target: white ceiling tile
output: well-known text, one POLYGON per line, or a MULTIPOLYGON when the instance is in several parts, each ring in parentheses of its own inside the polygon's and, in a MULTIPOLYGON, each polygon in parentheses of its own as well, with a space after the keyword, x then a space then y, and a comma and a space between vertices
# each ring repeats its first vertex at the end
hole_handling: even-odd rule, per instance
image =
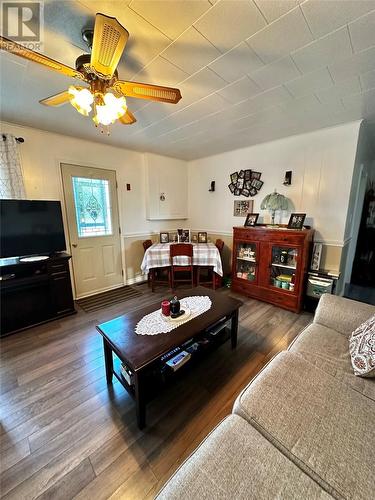
POLYGON ((300 76, 300 74, 290 57, 286 57, 277 61, 273 62, 254 72, 250 76, 262 89, 266 90, 294 79, 300 76))
POLYGON ((298 5, 297 0, 254 0, 258 7, 261 11, 269 23, 277 19, 291 10, 298 5))
POLYGON ((229 103, 220 96, 216 94, 212 94, 212 95, 200 100, 170 117, 170 118, 177 127, 198 120, 203 116, 207 114, 213 113, 224 108, 229 107, 229 103))
POLYGON ((320 37, 344 25, 353 20, 374 9, 374 0, 308 0, 300 5, 307 21, 314 35, 320 37))
POLYGON ((277 105, 286 104, 292 106, 295 100, 290 94, 284 87, 280 86, 264 92, 246 101, 239 104, 238 106, 241 110, 243 116, 261 111, 269 107, 277 105))
POLYGON ((244 41, 217 59, 208 66, 228 82, 232 82, 237 80, 246 74, 248 74, 265 65, 249 46, 244 41))
POLYGON ((153 25, 173 40, 175 39, 201 16, 205 12, 212 6, 207 0, 180 0, 176 1, 142 0, 132 0, 130 8, 135 11, 153 25))
MULTIPOLYGON (((134 70, 132 74, 139 71, 143 66, 147 64, 171 43, 171 40, 161 32, 128 7, 127 7, 120 1, 100 2, 88 0, 79 0, 84 3, 94 13, 99 12, 103 12, 108 15, 116 17, 121 24, 129 31, 129 38, 122 58, 130 72, 134 70)), ((72 6, 79 3, 69 1, 72 6)))
POLYGON ((360 83, 358 77, 352 77, 337 83, 329 88, 318 90, 315 93, 319 99, 323 104, 329 105, 329 103, 339 100, 344 96, 361 92, 361 88, 360 83))
MULTIPOLYGON (((365 49, 371 46, 375 45, 375 10, 370 13, 349 24, 349 29, 354 51, 357 52, 365 49)), ((375 1, 374 3, 374 9, 375 7, 375 1)))
POLYGON ((292 53, 292 57, 298 67, 303 73, 307 73, 315 69, 325 66, 338 60, 348 57, 352 54, 352 50, 347 27, 344 27, 324 37, 319 39, 300 49, 292 53))
POLYGON ((228 85, 217 92, 217 93, 223 97, 228 101, 234 104, 244 100, 253 96, 261 92, 258 86, 246 76, 235 82, 228 85))
POLYGON ((186 72, 190 74, 194 73, 202 68, 206 66, 220 55, 219 51, 193 27, 192 27, 185 32, 162 53, 162 56, 182 69, 186 72))
POLYGON ((159 56, 139 72, 133 76, 132 80, 142 82, 165 86, 174 86, 186 79, 189 75, 185 72, 167 60, 159 56))
POLYGON ((313 37, 310 31, 300 8, 298 7, 258 32, 245 41, 265 63, 268 63, 281 58, 287 55, 292 51, 301 47, 312 41, 313 37))
POLYGON ((302 97, 306 95, 314 92, 319 89, 328 87, 333 85, 333 81, 331 77, 327 68, 322 68, 302 76, 285 84, 289 91, 297 98, 302 97))
POLYGON ((354 108, 359 105, 364 114, 368 110, 374 111, 375 107, 375 89, 370 90, 365 92, 361 94, 356 94, 348 96, 344 96, 342 99, 344 106, 348 109, 354 108))
POLYGON ((193 100, 197 100, 214 92, 219 89, 223 88, 227 83, 226 81, 209 68, 205 68, 191 76, 186 79, 181 85, 181 87, 185 95, 191 96, 193 100))
POLYGON ((340 81, 350 77, 375 69, 375 47, 372 47, 361 52, 356 53, 350 57, 341 61, 334 63, 329 66, 330 73, 335 81, 340 81))
POLYGON ((375 88, 375 70, 360 75, 360 79, 362 88, 364 91, 369 90, 375 88))
POLYGON ((266 22, 255 5, 251 0, 221 0, 194 24, 198 31, 204 35, 214 45, 223 53, 229 50, 253 34, 266 25, 266 22))

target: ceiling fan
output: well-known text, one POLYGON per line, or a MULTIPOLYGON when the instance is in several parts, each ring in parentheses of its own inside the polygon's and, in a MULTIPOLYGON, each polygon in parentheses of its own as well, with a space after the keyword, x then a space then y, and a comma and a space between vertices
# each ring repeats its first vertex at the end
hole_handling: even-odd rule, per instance
POLYGON ((175 104, 182 98, 179 89, 134 82, 119 80, 118 76, 117 67, 128 39, 130 33, 114 18, 97 12, 95 19, 94 30, 86 30, 81 34, 91 50, 91 54, 83 54, 77 58, 74 69, 2 36, 0 36, 0 48, 11 53, 40 64, 47 68, 69 77, 75 78, 89 85, 85 87, 78 85, 70 85, 68 89, 64 91, 39 101, 42 105, 53 106, 59 106, 69 102, 83 115, 88 116, 93 110, 93 120, 96 126, 101 125, 107 127, 117 119, 123 124, 128 125, 137 121, 127 106, 125 97, 131 97, 175 104))

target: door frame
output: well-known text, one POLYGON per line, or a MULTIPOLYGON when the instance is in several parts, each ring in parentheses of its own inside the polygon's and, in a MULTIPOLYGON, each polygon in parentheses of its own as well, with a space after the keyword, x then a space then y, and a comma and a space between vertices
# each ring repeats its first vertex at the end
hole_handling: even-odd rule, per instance
MULTIPOLYGON (((84 161, 85 165, 77 163, 77 159, 73 160, 58 158, 56 162, 59 174, 59 181, 60 199, 62 207, 63 222, 65 233, 65 237, 67 250, 70 256, 71 254, 71 240, 70 236, 67 212, 63 182, 62 164, 69 164, 78 167, 85 167, 111 171, 115 173, 116 181, 116 191, 118 211, 119 224, 121 232, 120 237, 121 267, 122 267, 122 283, 117 286, 109 288, 110 289, 118 288, 126 284, 125 246, 123 235, 124 234, 123 227, 122 212, 120 209, 120 202, 117 177, 117 172, 116 168, 111 168, 106 166, 84 161)), ((69 262, 70 271, 72 279, 73 296, 75 300, 77 295, 76 290, 74 268, 72 258, 69 262)), ((98 292, 96 292, 90 295, 94 295, 98 292)))

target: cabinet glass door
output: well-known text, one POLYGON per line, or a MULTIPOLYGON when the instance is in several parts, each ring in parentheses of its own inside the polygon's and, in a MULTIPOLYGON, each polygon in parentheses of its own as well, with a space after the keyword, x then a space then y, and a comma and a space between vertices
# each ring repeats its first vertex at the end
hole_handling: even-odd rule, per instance
POLYGON ((253 283, 257 281, 257 271, 258 249, 256 243, 244 242, 238 242, 236 246, 235 253, 235 276, 239 279, 243 280, 247 282, 253 283))
POLYGON ((296 276, 299 271, 298 266, 299 259, 298 252, 298 248, 272 245, 271 253, 270 274, 270 281, 269 285, 290 293, 296 293, 296 287, 297 281, 296 276))

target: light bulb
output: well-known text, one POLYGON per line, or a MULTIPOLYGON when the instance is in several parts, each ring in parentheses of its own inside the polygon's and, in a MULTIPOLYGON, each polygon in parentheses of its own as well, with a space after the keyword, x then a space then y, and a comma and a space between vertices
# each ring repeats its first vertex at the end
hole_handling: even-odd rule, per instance
POLYGON ((72 96, 70 102, 77 111, 86 117, 92 110, 91 104, 94 102, 94 98, 90 91, 86 88, 82 89, 78 89, 73 86, 69 86, 68 93, 72 96))
POLYGON ((125 97, 121 97, 117 98, 111 93, 106 93, 103 98, 104 105, 96 105, 96 115, 93 119, 96 125, 101 124, 107 126, 115 122, 115 120, 119 118, 125 114, 127 108, 126 101, 125 97))

